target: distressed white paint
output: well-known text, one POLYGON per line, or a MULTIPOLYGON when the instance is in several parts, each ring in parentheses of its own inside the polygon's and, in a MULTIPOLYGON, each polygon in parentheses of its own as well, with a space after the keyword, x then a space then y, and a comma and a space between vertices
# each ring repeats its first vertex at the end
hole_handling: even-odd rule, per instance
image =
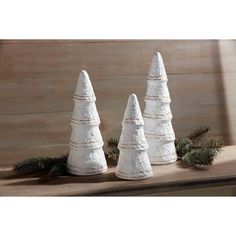
POLYGON ((169 92, 167 85, 168 80, 161 54, 158 51, 153 57, 150 68, 147 83, 147 90, 145 98, 146 106, 143 114, 144 120, 144 129, 146 138, 149 146, 147 151, 151 164, 168 164, 176 161, 177 157, 174 142, 175 138, 175 134, 171 122, 172 118, 172 114, 170 108, 170 101, 171 103, 169 92))
POLYGON ((74 97, 74 109, 71 120, 72 130, 70 142, 70 152, 67 163, 67 168, 70 173, 77 175, 92 175, 101 173, 107 170, 107 166, 103 149, 102 148, 103 144, 103 140, 99 129, 100 119, 95 104, 96 98, 87 72, 83 70, 80 74, 77 85, 74 97))
POLYGON ((144 133, 143 127, 144 123, 137 98, 135 94, 131 94, 129 98, 122 123, 122 132, 120 138, 118 147, 120 151, 118 164, 116 170, 116 176, 122 179, 133 180, 137 180, 146 179, 152 177, 152 169, 148 158, 147 151, 148 145, 144 133))

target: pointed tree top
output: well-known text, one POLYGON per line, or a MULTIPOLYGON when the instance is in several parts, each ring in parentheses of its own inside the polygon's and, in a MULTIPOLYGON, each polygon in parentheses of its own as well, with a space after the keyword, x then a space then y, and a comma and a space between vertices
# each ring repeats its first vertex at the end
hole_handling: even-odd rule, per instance
POLYGON ((125 112, 124 115, 122 124, 123 123, 133 123, 139 125, 143 125, 144 123, 142 115, 139 104, 137 97, 135 94, 131 94, 129 97, 125 112))
POLYGON ((135 94, 133 94, 129 96, 129 97, 127 105, 122 123, 122 132, 119 141, 118 149, 128 149, 143 150, 147 150, 148 146, 145 136, 143 128, 144 123, 143 119, 139 105, 139 103, 135 94), (134 130, 127 129, 129 127, 134 130), (139 130, 137 133, 137 129, 139 130))
POLYGON ((83 69, 80 73, 79 78, 77 84, 75 93, 74 98, 78 100, 96 100, 96 98, 93 89, 88 73, 84 70, 83 69))
POLYGON ((152 60, 151 65, 149 71, 149 77, 153 78, 157 78, 161 79, 162 75, 164 77, 166 77, 166 72, 163 61, 161 54, 158 52, 156 52, 153 57, 152 60))

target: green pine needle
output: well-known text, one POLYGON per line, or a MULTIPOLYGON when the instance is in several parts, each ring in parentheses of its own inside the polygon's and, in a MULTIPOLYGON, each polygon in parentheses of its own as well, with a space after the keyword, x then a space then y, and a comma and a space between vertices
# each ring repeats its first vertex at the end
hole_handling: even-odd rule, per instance
POLYGON ((201 139, 205 137, 206 135, 210 130, 210 128, 208 127, 201 127, 195 130, 189 135, 187 136, 193 143, 197 143, 201 141, 201 139))
POLYGON ((200 140, 198 144, 197 145, 193 144, 191 145, 192 149, 196 149, 203 148, 210 149, 216 154, 220 153, 222 151, 223 143, 219 142, 218 140, 214 139, 210 138, 212 139, 204 139, 200 140))
POLYGON ((110 148, 117 148, 118 146, 119 140, 114 138, 112 138, 108 140, 107 143, 107 147, 110 148))
POLYGON ((47 173, 56 165, 62 166, 67 163, 68 154, 67 154, 52 158, 50 157, 42 157, 30 158, 19 162, 15 165, 13 170, 15 174, 20 175, 25 175, 42 172, 47 173))
POLYGON ((21 174, 23 175, 30 174, 38 172, 47 171, 53 166, 55 162, 56 161, 49 157, 38 157, 34 158, 30 158, 19 162, 15 165, 13 170, 15 173, 16 174, 21 174))
POLYGON ((68 154, 62 156, 58 158, 57 157, 57 162, 52 167, 49 171, 41 180, 44 182, 51 181, 49 180, 55 179, 60 176, 67 175, 67 164, 68 154))
POLYGON ((203 127, 194 131, 189 135, 186 137, 181 138, 175 141, 176 151, 176 152, 178 156, 178 160, 180 160, 185 167, 196 167, 203 166, 212 165, 213 162, 215 157, 222 151, 223 144, 217 140, 215 139, 206 137, 211 128, 207 127, 203 127))
POLYGON ((116 166, 118 164, 119 152, 118 146, 119 140, 117 139, 112 139, 112 138, 107 141, 107 145, 108 151, 105 156, 108 164, 110 166, 116 166))
POLYGON ((190 150, 191 146, 191 142, 189 138, 185 137, 180 139, 176 142, 175 141, 176 151, 177 155, 179 158, 183 156, 190 150))
POLYGON ((211 149, 203 148, 201 149, 191 150, 190 152, 186 153, 186 155, 180 160, 182 160, 182 164, 186 167, 196 167, 212 165, 214 160, 215 154, 215 152, 211 149))

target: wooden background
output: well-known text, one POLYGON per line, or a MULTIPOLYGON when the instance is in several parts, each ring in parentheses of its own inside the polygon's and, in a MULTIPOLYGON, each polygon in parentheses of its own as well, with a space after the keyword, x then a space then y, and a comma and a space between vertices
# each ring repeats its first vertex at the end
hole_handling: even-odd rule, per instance
POLYGON ((54 155, 67 151, 71 128, 69 123, 73 106, 72 99, 76 83, 80 70, 84 69, 88 71, 97 97, 97 108, 102 122, 101 127, 102 134, 105 140, 111 137, 119 137, 121 130, 121 121, 129 93, 137 94, 142 110, 144 107, 144 97, 146 90, 146 79, 153 52, 160 51, 164 60, 169 80, 168 84, 172 101, 171 106, 173 117, 173 125, 177 136, 185 135, 193 129, 203 125, 209 125, 217 137, 223 139, 226 144, 236 144, 236 41, 232 40, 219 41, 213 40, 130 40, 123 41, 78 40, 1 40, 0 45, 0 165, 7 165, 24 158, 35 155, 54 155))

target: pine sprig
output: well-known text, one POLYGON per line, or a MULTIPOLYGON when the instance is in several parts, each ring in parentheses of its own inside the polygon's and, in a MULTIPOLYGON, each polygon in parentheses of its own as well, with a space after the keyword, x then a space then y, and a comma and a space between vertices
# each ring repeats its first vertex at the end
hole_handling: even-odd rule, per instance
POLYGON ((204 138, 210 130, 210 127, 201 127, 195 130, 189 135, 187 136, 191 141, 193 143, 197 143, 201 141, 203 137, 204 138))
POLYGON ((212 149, 202 148, 201 149, 191 150, 190 152, 186 153, 186 155, 181 159, 182 161, 183 166, 188 167, 198 167, 212 165, 213 163, 215 154, 213 150, 212 149))
POLYGON ((51 180, 55 179, 60 176, 67 175, 67 164, 68 154, 64 155, 60 156, 62 157, 57 158, 55 165, 52 166, 52 167, 46 175, 41 178, 42 182, 47 182, 51 180))
POLYGON ((176 151, 176 152, 178 156, 178 160, 180 160, 185 167, 196 167, 203 166, 212 165, 213 162, 215 157, 222 151, 223 144, 217 140, 212 138, 210 138, 207 136, 211 128, 207 127, 203 127, 194 131, 189 135, 186 137, 181 138, 175 141, 176 151))
POLYGON ((55 160, 49 157, 37 157, 33 158, 30 158, 19 162, 15 165, 13 170, 15 174, 20 174, 25 175, 40 172, 45 171, 49 171, 47 170, 51 169, 55 162, 55 160))
POLYGON ((119 152, 118 146, 119 140, 117 139, 112 138, 107 141, 107 145, 108 151, 105 156, 108 164, 110 166, 116 166, 118 164, 119 152))
POLYGON ((55 158, 49 157, 40 157, 30 158, 19 162, 15 164, 13 171, 16 175, 26 175, 38 173, 43 173, 43 179, 51 179, 58 176, 62 174, 66 174, 66 166, 68 155, 69 154, 65 154, 58 157, 53 157, 55 158))
POLYGON ((112 149, 113 148, 117 148, 118 146, 119 140, 114 138, 110 138, 107 142, 107 147, 112 149))
POLYGON ((186 154, 191 148, 191 141, 188 137, 184 137, 175 142, 176 152, 178 157, 180 158, 186 154))
POLYGON ((192 144, 191 147, 193 149, 199 149, 203 148, 210 149, 214 152, 213 153, 217 154, 221 152, 222 151, 223 143, 218 141, 218 140, 211 138, 209 139, 204 139, 200 140, 198 144, 192 144))

